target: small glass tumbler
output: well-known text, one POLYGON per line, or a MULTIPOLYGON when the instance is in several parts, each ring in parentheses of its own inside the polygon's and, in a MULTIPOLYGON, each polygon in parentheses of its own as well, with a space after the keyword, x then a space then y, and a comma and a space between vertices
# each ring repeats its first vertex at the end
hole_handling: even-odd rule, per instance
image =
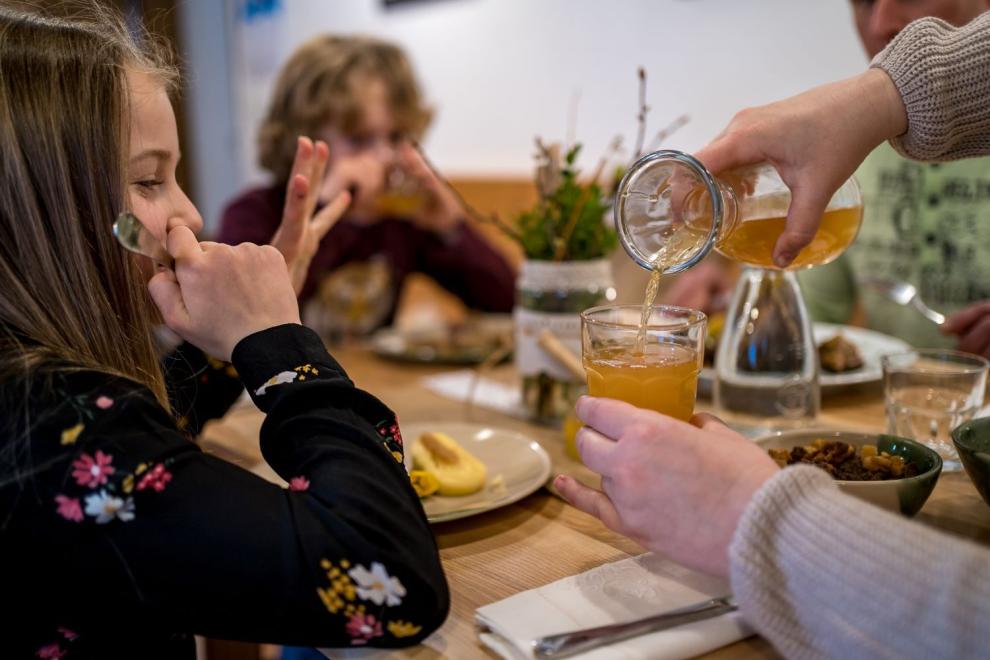
POLYGON ((943 459, 944 471, 959 471, 961 467, 958 455, 952 443, 950 434, 953 429, 972 418, 984 401, 989 362, 982 357, 957 351, 934 349, 920 349, 915 351, 885 356, 881 359, 884 381, 885 401, 889 433, 918 440, 935 450, 943 459))
POLYGON ((639 326, 644 311, 641 305, 613 305, 589 309, 582 313, 582 356, 587 377, 588 393, 592 396, 618 399, 638 407, 652 410, 686 421, 693 415, 699 374, 702 368, 706 317, 702 312, 687 308, 655 304, 649 310, 645 326, 639 326))

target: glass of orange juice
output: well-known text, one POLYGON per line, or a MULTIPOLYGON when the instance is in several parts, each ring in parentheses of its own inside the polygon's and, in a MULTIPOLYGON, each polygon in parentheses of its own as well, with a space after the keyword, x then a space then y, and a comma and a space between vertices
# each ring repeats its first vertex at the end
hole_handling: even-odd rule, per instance
POLYGON ((698 378, 703 362, 706 316, 698 310, 665 305, 652 305, 647 316, 640 305, 612 305, 588 309, 582 315, 582 358, 587 375, 588 393, 593 396, 618 399, 639 407, 653 410, 686 421, 693 415, 698 378), (641 326, 640 318, 646 318, 645 324, 641 326))

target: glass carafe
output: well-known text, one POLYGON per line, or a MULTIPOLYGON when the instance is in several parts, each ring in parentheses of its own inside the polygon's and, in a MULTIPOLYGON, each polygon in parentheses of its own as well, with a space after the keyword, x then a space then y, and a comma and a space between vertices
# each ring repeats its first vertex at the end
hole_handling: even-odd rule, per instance
POLYGON ((765 163, 731 171, 716 178, 696 159, 683 152, 669 150, 650 153, 633 165, 623 178, 616 195, 615 222, 621 243, 631 258, 643 268, 669 274, 684 271, 699 262, 713 249, 746 265, 733 294, 716 354, 715 404, 721 414, 738 429, 755 433, 770 429, 804 425, 813 421, 820 407, 817 352, 810 319, 793 271, 831 262, 854 241, 862 219, 862 200, 856 180, 849 179, 829 201, 820 227, 810 244, 799 253, 786 271, 776 268, 772 260, 773 247, 783 230, 792 196, 774 167, 765 163))
POLYGON ((716 407, 729 423, 744 432, 757 435, 770 430, 804 426, 814 422, 820 407, 819 363, 811 322, 794 273, 790 271, 744 268, 726 314, 725 325, 716 350, 714 400, 716 407))
MULTIPOLYGON (((746 265, 773 269, 772 250, 784 227, 791 198, 790 191, 772 166, 764 163, 734 170, 715 177, 692 155, 672 150, 649 153, 632 166, 622 179, 616 196, 615 221, 621 243, 630 257, 645 269, 654 270, 658 256, 666 258, 660 269, 665 273, 677 273, 693 266, 713 249, 746 265)), ((813 239, 794 259, 788 270, 805 268, 830 262, 845 250, 856 237, 862 219, 862 201, 859 188, 854 179, 848 179, 830 200, 819 228, 813 239)))

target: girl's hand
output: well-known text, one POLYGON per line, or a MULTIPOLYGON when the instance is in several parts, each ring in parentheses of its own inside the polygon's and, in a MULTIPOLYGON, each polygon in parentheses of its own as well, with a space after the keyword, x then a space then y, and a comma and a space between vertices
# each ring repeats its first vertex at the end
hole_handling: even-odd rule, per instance
POLYGON ((294 163, 287 187, 286 200, 281 223, 271 243, 283 256, 289 270, 294 291, 298 295, 302 290, 312 260, 322 239, 344 213, 350 202, 350 195, 346 190, 339 192, 321 209, 314 215, 329 155, 328 147, 323 141, 312 142, 308 137, 299 137, 294 163))
POLYGON ((300 322, 298 306, 284 258, 275 247, 244 243, 236 246, 207 242, 200 243, 188 227, 178 226, 167 232, 166 249, 175 261, 173 270, 158 271, 149 282, 149 291, 167 326, 181 337, 215 358, 228 361, 236 344, 247 335, 278 325, 300 322))

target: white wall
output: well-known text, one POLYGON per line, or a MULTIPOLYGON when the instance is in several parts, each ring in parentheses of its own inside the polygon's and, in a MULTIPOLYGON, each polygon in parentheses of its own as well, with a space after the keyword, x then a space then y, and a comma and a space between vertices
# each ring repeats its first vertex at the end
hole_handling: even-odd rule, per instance
POLYGON ((281 0, 272 14, 245 22, 242 0, 229 0, 234 27, 231 41, 237 141, 230 159, 238 166, 242 183, 262 176, 253 164, 255 131, 275 72, 294 47, 305 39, 325 31, 370 33, 395 40, 409 52, 437 118, 424 143, 436 163, 449 175, 527 176, 531 170, 534 135, 565 140, 572 97, 579 95, 575 137, 586 145, 584 162, 590 168, 615 134, 622 132, 630 148, 635 138, 637 101, 636 67, 645 66, 649 76, 649 126, 654 132, 683 112, 693 119, 666 146, 693 151, 721 129, 737 109, 789 95, 816 84, 853 74, 864 69, 866 60, 853 30, 848 0, 433 0, 386 10, 380 0, 281 0))

